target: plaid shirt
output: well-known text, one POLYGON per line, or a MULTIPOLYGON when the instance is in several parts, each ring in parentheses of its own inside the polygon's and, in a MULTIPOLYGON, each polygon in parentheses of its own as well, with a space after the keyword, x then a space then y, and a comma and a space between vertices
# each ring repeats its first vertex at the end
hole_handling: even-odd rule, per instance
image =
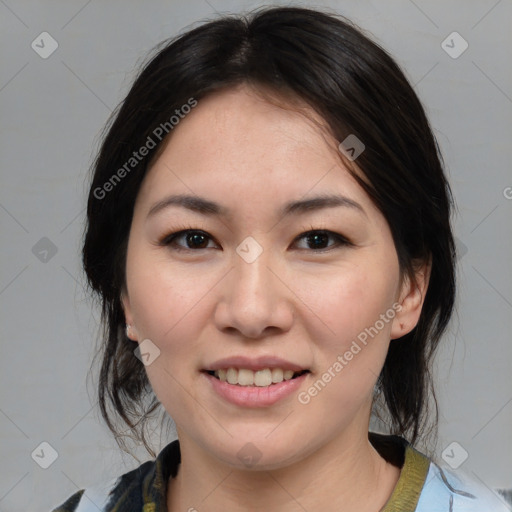
MULTIPOLYGON (((402 437, 369 433, 369 438, 372 444, 384 459, 401 468, 400 477, 391 496, 381 512, 511 512, 503 499, 462 472, 440 467, 414 448, 402 437)), ((175 440, 167 445, 159 454, 155 460, 146 462, 133 470, 100 486, 80 490, 51 512, 167 512, 167 489, 169 477, 176 477, 181 459, 179 441, 175 440)), ((192 507, 188 510, 196 510, 192 507)))

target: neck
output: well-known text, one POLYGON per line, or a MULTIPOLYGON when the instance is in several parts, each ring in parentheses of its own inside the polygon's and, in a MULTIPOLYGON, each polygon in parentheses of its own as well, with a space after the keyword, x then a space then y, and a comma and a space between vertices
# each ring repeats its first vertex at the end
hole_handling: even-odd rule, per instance
POLYGON ((227 512, 258 510, 279 510, 283 512, 309 510, 374 512, 382 508, 391 494, 399 477, 400 470, 385 461, 371 445, 366 434, 356 438, 347 436, 333 440, 307 457, 287 467, 264 471, 236 469, 204 454, 201 448, 185 436, 180 436, 181 463, 176 478, 170 480, 168 490, 168 512, 187 510, 223 510, 227 512))

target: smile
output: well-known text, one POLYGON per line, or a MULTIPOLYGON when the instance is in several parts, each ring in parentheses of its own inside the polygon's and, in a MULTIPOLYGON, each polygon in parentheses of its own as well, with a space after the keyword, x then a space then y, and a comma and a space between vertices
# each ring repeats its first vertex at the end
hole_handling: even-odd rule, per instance
POLYGON ((266 387, 299 377, 303 374, 308 372, 308 370, 304 370, 296 372, 289 370, 284 370, 281 368, 267 368, 255 371, 248 369, 227 368, 206 372, 223 382, 227 382, 232 385, 245 386, 266 387))
POLYGON ((254 371, 243 369, 228 368, 201 372, 210 388, 216 396, 238 407, 253 408, 269 407, 278 402, 297 393, 310 373, 307 369, 296 373, 291 370, 284 371, 280 369, 266 369, 254 371), (253 378, 253 384, 240 384, 239 381, 246 382, 253 378), (274 374, 276 379, 282 379, 277 382, 269 382, 274 374), (228 379, 236 381, 233 385, 228 379))

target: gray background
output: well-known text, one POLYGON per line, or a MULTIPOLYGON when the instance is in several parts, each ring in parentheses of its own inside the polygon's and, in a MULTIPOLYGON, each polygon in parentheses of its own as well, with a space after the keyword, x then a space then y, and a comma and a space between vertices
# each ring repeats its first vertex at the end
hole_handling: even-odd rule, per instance
MULTIPOLYGON (((93 385, 86 380, 97 333, 98 311, 85 296, 79 254, 84 215, 87 170, 93 159, 100 131, 112 109, 122 99, 145 56, 155 44, 220 13, 239 12, 262 5, 258 2, 213 0, 203 1, 28 1, 0 0, 0 50, 1 164, 0 215, 2 242, 0 285, 1 336, 2 341, 0 415, 1 444, 0 511, 43 511, 57 505, 77 490, 137 466, 138 461, 120 453, 106 428, 98 421, 93 385), (50 468, 42 470, 30 455, 45 440, 59 453, 50 468), (45 30, 60 45, 51 56, 43 60, 30 45, 45 30), (43 252, 49 241, 38 242, 47 236, 58 252, 43 252)), ((441 409, 440 434, 436 452, 439 457, 450 443, 457 442, 451 458, 468 457, 460 467, 490 487, 512 487, 512 343, 511 211, 512 181, 509 162, 512 112, 512 80, 509 63, 512 7, 511 0, 451 1, 367 1, 295 2, 312 7, 326 7, 352 18, 389 50, 403 67, 425 105, 443 152, 459 210, 454 226, 462 254, 459 263, 459 293, 457 313, 437 359, 437 379, 441 409), (470 44, 464 53, 454 60, 442 49, 441 42, 455 30, 470 44)), ((156 440, 159 448, 171 439, 156 440)))

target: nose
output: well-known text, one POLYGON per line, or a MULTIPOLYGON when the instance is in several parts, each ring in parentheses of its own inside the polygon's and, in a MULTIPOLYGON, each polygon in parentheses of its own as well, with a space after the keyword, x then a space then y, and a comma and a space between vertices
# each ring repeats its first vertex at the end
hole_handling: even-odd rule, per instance
POLYGON ((275 260, 271 256, 271 250, 266 250, 256 260, 249 263, 237 254, 234 255, 234 267, 228 274, 221 284, 221 295, 215 311, 215 321, 218 329, 225 331, 236 331, 245 338, 257 339, 273 333, 284 332, 290 329, 293 322, 293 292, 288 288, 282 267, 276 264, 275 260))

